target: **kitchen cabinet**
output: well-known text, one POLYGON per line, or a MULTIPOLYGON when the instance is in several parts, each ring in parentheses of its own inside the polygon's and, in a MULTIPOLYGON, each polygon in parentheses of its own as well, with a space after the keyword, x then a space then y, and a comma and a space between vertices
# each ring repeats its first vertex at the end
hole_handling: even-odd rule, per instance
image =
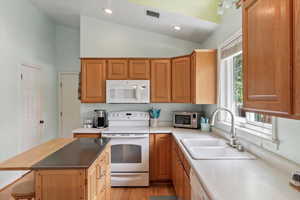
POLYGON ((128 78, 128 60, 126 59, 112 59, 107 61, 107 79, 110 80, 127 80, 128 78))
POLYGON ((190 103, 191 101, 191 71, 190 60, 190 56, 183 56, 185 57, 180 57, 172 59, 172 102, 177 103, 190 103))
POLYGON ((150 134, 150 180, 153 181, 170 181, 171 179, 171 153, 170 155, 171 149, 171 135, 169 134, 150 134))
POLYGON ((105 102, 106 98, 106 93, 105 95, 106 87, 106 64, 105 60, 97 59, 83 59, 81 62, 81 102, 86 103, 101 103, 105 102))
POLYGON ((191 56, 191 102, 194 104, 216 104, 217 79, 217 50, 195 50, 191 56))
POLYGON ((91 167, 87 169, 87 199, 90 200, 96 200, 100 199, 102 200, 106 200, 106 196, 110 197, 110 181, 108 181, 108 177, 110 180, 110 164, 109 160, 110 154, 110 147, 106 147, 106 149, 97 160, 93 163, 91 167))
POLYGON ((294 26, 293 32, 294 30, 294 63, 293 76, 294 80, 293 81, 294 89, 293 93, 294 91, 294 113, 297 118, 300 118, 300 85, 299 87, 300 79, 300 1, 298 0, 294 0, 294 24, 293 28, 294 26))
MULTIPOLYGON (((292 0, 282 0, 278 1, 270 0, 246 0, 243 4, 243 39, 244 95, 244 109, 248 111, 253 111, 262 112, 274 115, 286 116, 292 114, 292 85, 293 81, 292 70, 292 34, 292 0)), ((297 84, 293 86, 298 88, 299 77, 299 70, 294 65, 294 83, 298 80, 297 84)), ((295 0, 295 10, 299 12, 299 2, 295 0)), ((294 108, 299 111, 299 97, 294 108)), ((299 96, 299 91, 295 89, 295 97, 299 96)), ((297 40, 297 32, 296 27, 295 39, 297 40)), ((296 43, 295 48, 299 48, 299 44, 296 43)), ((294 54, 299 56, 299 51, 294 54)), ((295 20, 296 26, 299 21, 295 20)), ((295 18, 299 18, 296 13, 295 18)))
POLYGON ((167 103, 171 102, 171 60, 169 59, 155 59, 151 60, 151 102, 154 103, 167 103))
POLYGON ((183 199, 186 200, 191 200, 191 187, 189 175, 187 174, 185 170, 183 172, 183 199))
MULTIPOLYGON (((77 200, 86 199, 85 197, 86 195, 84 190, 85 186, 85 170, 82 169, 78 170, 42 170, 36 171, 36 181, 35 179, 36 185, 36 195, 35 200, 43 200, 64 199, 72 199, 77 200), (64 192, 68 190, 70 192, 64 192)), ((89 200, 91 199, 93 198, 89 198, 89 200)))
POLYGON ((104 150, 100 155, 88 169, 66 169, 36 170, 36 199, 39 200, 67 199, 82 200, 110 200, 110 159, 110 145, 107 145, 104 150))
POLYGON ((172 141, 172 180, 175 190, 176 194, 179 199, 186 200, 190 200, 191 198, 191 193, 190 174, 190 167, 186 160, 183 156, 183 154, 177 144, 174 138, 172 141), (184 158, 185 160, 182 159, 184 158))
POLYGON ((73 136, 75 138, 100 138, 101 136, 101 134, 97 133, 74 133, 73 136))
POLYGON ((149 80, 150 78, 150 61, 147 59, 132 59, 130 60, 129 61, 129 75, 128 79, 135 80, 149 80))

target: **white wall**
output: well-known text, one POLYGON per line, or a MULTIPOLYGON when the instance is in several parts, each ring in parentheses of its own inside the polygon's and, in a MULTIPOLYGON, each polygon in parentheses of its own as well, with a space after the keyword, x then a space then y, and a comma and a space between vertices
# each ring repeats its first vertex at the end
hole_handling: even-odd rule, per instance
MULTIPOLYGON (((1 69, 0 78, 0 84, 1 98, 0 109, 1 113, 0 118, 0 162, 8 158, 13 156, 22 151, 19 143, 19 139, 22 133, 20 129, 20 106, 18 97, 19 91, 19 81, 18 71, 21 64, 39 65, 42 69, 42 84, 44 89, 43 94, 44 94, 43 115, 46 125, 43 135, 43 142, 57 136, 57 80, 57 72, 54 66, 55 36, 54 24, 39 10, 32 5, 28 0, 0 0, 0 65, 1 69)), ((0 172, 0 188, 16 178, 20 174, 17 172, 0 172)))
MULTIPOLYGON (((299 135, 300 126, 300 120, 293 120, 278 118, 277 127, 277 132, 280 143, 278 150, 271 145, 265 145, 264 149, 265 148, 289 160, 300 164, 300 155, 299 157, 300 147, 299 143, 300 139, 300 133, 299 135)), ((223 42, 236 32, 241 29, 242 25, 242 14, 241 10, 237 10, 228 10, 223 17, 221 25, 202 45, 203 48, 216 48, 223 42)), ((204 108, 207 114, 210 114, 217 106, 213 106, 205 105, 204 108)), ((223 128, 220 124, 218 128, 223 128)))
POLYGON ((58 71, 63 72, 79 72, 80 70, 80 32, 79 28, 77 29, 70 28, 62 25, 56 25, 56 50, 55 52, 56 64, 58 71))
POLYGON ((194 43, 151 32, 141 30, 122 25, 112 23, 88 17, 82 16, 80 24, 80 53, 81 57, 169 57, 182 55, 191 53, 195 49, 200 47, 199 43, 194 43))

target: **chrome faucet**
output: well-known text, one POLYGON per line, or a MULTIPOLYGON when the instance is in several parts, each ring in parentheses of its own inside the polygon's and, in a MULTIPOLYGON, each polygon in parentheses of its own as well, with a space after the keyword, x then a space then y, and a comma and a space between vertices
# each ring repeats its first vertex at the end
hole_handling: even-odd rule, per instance
POLYGON ((229 140, 229 145, 234 148, 236 148, 240 145, 236 136, 235 125, 235 117, 231 110, 230 110, 226 108, 220 107, 216 109, 213 113, 211 117, 211 121, 210 125, 213 126, 214 126, 215 122, 215 119, 217 115, 220 111, 224 111, 228 112, 231 116, 231 130, 230 132, 231 136, 229 140))

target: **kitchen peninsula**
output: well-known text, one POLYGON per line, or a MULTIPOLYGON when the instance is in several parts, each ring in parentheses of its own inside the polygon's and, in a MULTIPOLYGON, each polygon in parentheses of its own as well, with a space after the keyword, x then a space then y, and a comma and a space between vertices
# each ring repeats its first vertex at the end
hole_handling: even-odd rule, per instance
POLYGON ((109 139, 96 139, 92 138, 68 139, 59 138, 40 145, 10 159, 0 164, 0 170, 32 170, 35 174, 35 191, 37 200, 51 200, 55 199, 59 200, 68 199, 88 200, 93 199, 110 199, 110 148, 109 139))

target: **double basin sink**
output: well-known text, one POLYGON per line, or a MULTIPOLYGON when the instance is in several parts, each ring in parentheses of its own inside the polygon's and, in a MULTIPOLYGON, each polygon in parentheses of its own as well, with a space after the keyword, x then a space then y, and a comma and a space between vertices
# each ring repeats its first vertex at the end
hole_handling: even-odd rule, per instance
POLYGON ((250 154, 246 152, 240 152, 233 148, 227 145, 225 141, 221 139, 208 139, 198 138, 195 138, 191 139, 182 139, 181 141, 184 146, 193 159, 198 160, 248 160, 255 159, 255 157, 250 154))

